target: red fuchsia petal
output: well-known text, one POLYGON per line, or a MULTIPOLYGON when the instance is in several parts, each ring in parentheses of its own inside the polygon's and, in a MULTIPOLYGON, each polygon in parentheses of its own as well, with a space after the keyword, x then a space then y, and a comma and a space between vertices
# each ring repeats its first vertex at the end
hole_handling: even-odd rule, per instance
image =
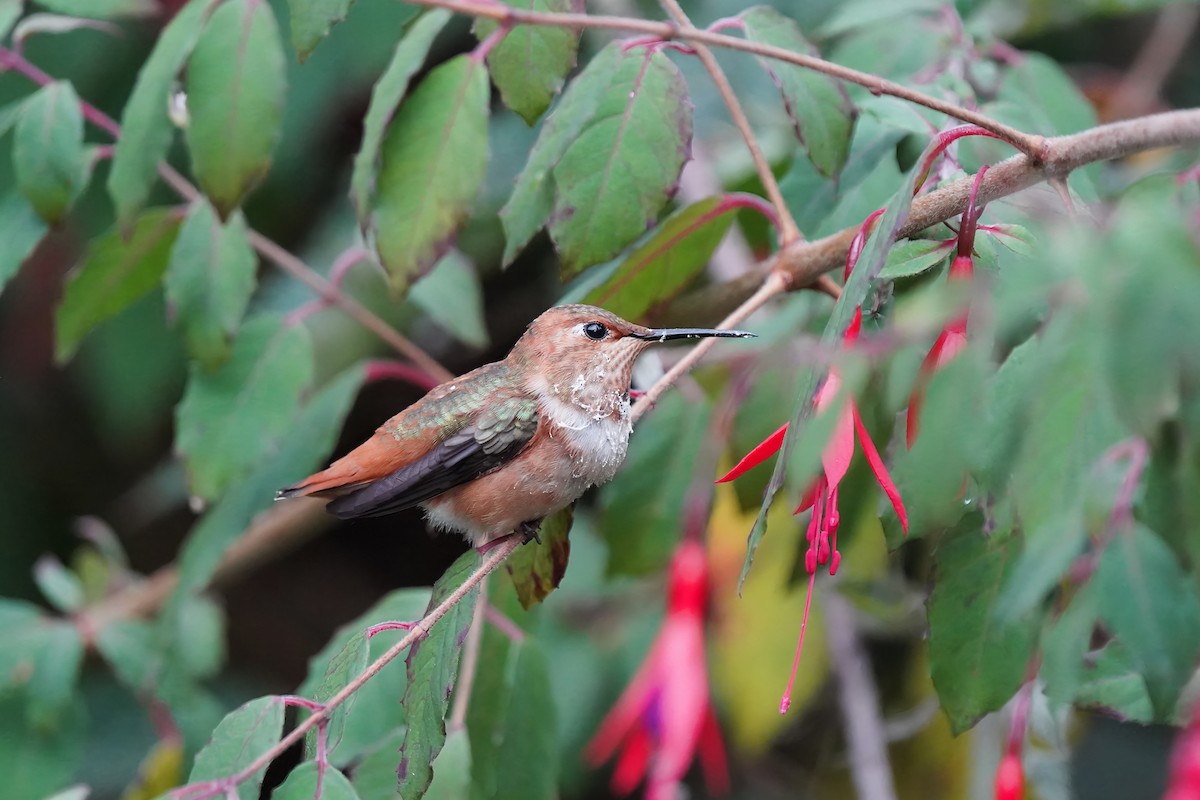
POLYGON ((833 431, 822 453, 822 463, 826 479, 830 488, 836 488, 847 472, 854 453, 854 427, 853 420, 858 414, 852 398, 847 398, 845 404, 840 411, 833 431))
POLYGON ((658 713, 659 733, 656 752, 650 771, 650 780, 654 783, 676 783, 683 780, 696 754, 709 697, 703 624, 701 616, 688 614, 684 615, 669 615, 660 636, 663 644, 661 666, 664 678, 659 689, 658 713))
POLYGON ((716 483, 721 483, 731 481, 758 465, 774 454, 780 449, 788 427, 787 422, 765 440, 755 447, 744 457, 725 475, 717 479, 716 483))
POLYGON ((1162 800, 1196 800, 1200 795, 1200 703, 1196 703, 1193 707, 1191 720, 1186 728, 1177 734, 1170 761, 1170 774, 1168 788, 1162 800))
POLYGON ((924 393, 929 377, 936 371, 941 368, 960 352, 967 344, 965 333, 966 317, 962 316, 948 324, 940 334, 920 365, 917 382, 910 396, 906 418, 906 445, 911 450, 918 433, 921 407, 924 393))
POLYGON ((656 684, 660 679, 658 667, 659 654, 662 648, 661 641, 657 639, 646 659, 587 745, 584 752, 585 757, 593 766, 597 766, 610 758, 624 739, 640 728, 641 718, 653 696, 656 684))
POLYGON ((994 787, 995 791, 994 796, 996 800, 1022 800, 1024 793, 1024 777, 1019 755, 1012 753, 1006 753, 1002 759, 996 773, 994 787))
POLYGON ((798 643, 791 670, 785 691, 782 697, 779 710, 780 714, 786 714, 790 707, 793 688, 799 665, 809 618, 815 581, 815 569, 809 569, 810 575, 798 643))
POLYGON ((877 481, 888 497, 899 518, 904 532, 908 533, 908 523, 906 511, 898 490, 892 481, 888 472, 856 409, 854 409, 854 424, 865 455, 872 471, 877 481))
POLYGON ((854 315, 843 336, 844 342, 851 343, 857 340, 861 330, 862 315, 861 306, 855 310, 854 315))
POLYGON ((701 767, 705 782, 710 794, 719 795, 727 793, 730 787, 726 754, 720 729, 713 709, 710 704, 706 709, 699 745, 699 755, 701 767))
POLYGON ((823 475, 815 481, 805 493, 800 503, 792 514, 797 515, 810 508, 813 507, 820 493, 823 492, 826 485, 823 475))
POLYGON ((686 541, 678 547, 669 567, 668 610, 669 617, 687 614, 702 618, 707 603, 709 587, 707 554, 703 545, 696 541, 686 541))
POLYGON ((629 795, 639 785, 646 774, 653 748, 653 744, 649 732, 640 727, 632 732, 616 764, 611 781, 611 786, 614 793, 620 796, 629 795))

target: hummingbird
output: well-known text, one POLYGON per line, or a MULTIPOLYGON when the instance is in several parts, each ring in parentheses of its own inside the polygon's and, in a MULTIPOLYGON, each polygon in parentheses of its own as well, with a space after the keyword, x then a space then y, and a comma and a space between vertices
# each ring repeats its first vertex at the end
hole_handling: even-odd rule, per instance
POLYGON ((478 548, 514 532, 535 539, 540 520, 577 500, 589 487, 610 481, 625 459, 632 427, 630 393, 634 360, 652 343, 695 337, 753 337, 746 331, 694 328, 650 328, 631 323, 603 309, 586 305, 553 306, 532 321, 506 357, 439 385, 378 428, 373 436, 325 469, 277 492, 277 499, 309 495, 333 498, 326 509, 340 519, 375 516, 421 506, 434 527, 460 532, 478 548))

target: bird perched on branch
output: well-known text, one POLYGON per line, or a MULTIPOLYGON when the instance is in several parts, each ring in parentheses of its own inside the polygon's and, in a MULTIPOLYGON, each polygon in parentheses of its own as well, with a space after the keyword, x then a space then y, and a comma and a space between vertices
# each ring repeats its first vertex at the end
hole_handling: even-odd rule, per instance
POLYGON ((583 304, 550 308, 532 322, 504 360, 490 363, 432 389, 427 395, 383 424, 372 437, 324 470, 278 492, 277 499, 308 495, 334 498, 328 505, 329 512, 342 519, 386 514, 420 505, 435 526, 462 532, 477 548, 516 531, 533 538, 542 519, 572 503, 591 486, 609 481, 625 459, 631 430, 630 401, 633 361, 652 343, 684 338, 754 336, 744 331, 708 329, 652 329, 628 322, 602 309, 583 304))

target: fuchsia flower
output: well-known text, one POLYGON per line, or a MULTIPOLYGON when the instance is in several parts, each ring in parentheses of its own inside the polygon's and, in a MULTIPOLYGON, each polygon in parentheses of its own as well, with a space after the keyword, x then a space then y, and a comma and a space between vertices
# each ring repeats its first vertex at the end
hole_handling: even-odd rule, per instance
MULTIPOLYGON (((906 511, 898 491, 863 423, 853 397, 847 397, 838 417, 833 432, 822 453, 822 472, 806 492, 795 514, 812 508, 813 512, 806 533, 808 548, 805 558, 805 567, 810 576, 798 644, 790 676, 780 706, 780 714, 787 711, 802 652, 818 565, 828 564, 829 575, 836 574, 841 557, 837 549, 837 532, 840 521, 838 505, 838 488, 848 469, 854 452, 855 438, 859 441, 873 474, 894 508, 905 532, 908 528, 906 511)), ((731 481, 761 463, 780 449, 787 429, 785 424, 748 454, 717 482, 731 481)), ((835 365, 814 399, 816 413, 824 412, 839 394, 843 381, 835 365)), ((845 274, 847 279, 861 254, 872 226, 883 209, 869 216, 852 242, 847 256, 845 274)), ((862 312, 859 307, 843 337, 850 346, 857 340, 861 329, 862 312)))
POLYGON ((646 659, 587 747, 585 755, 594 766, 604 762, 620 750, 611 783, 614 793, 627 796, 645 779, 647 800, 672 800, 678 796, 678 789, 697 753, 709 792, 722 793, 729 789, 725 751, 710 699, 706 662, 704 620, 709 590, 708 560, 702 543, 688 540, 679 546, 670 565, 667 617, 646 659))

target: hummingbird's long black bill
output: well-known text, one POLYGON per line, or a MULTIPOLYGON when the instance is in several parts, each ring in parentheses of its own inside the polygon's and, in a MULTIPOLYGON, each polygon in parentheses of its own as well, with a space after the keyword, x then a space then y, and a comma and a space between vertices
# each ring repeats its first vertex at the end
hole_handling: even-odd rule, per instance
POLYGON ((670 340, 690 338, 706 338, 710 337, 723 338, 752 338, 757 335, 746 331, 697 328, 665 328, 661 329, 651 329, 644 333, 630 333, 629 336, 643 340, 664 342, 670 340))

